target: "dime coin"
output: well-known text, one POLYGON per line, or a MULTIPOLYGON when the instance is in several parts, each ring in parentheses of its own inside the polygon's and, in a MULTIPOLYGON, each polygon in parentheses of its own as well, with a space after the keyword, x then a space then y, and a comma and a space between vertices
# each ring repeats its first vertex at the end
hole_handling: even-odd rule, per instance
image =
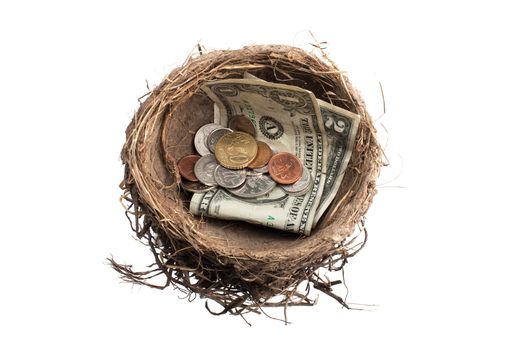
POLYGON ((177 165, 180 175, 185 179, 189 181, 195 182, 199 181, 195 175, 194 170, 195 163, 200 159, 200 156, 196 155, 188 155, 183 157, 178 161, 177 165))
POLYGON ((302 165, 300 160, 294 155, 290 153, 286 152, 281 152, 274 155, 270 160, 268 164, 269 173, 273 180, 280 184, 288 185, 294 183, 300 179, 302 175, 302 165))
POLYGON ((218 124, 210 123, 211 124, 206 124, 200 127, 197 131, 194 138, 194 144, 196 149, 199 154, 203 156, 211 153, 208 148, 207 144, 207 140, 210 133, 214 130, 220 128, 224 127, 218 124))
POLYGON ((185 190, 189 192, 196 193, 202 193, 207 192, 216 188, 216 186, 208 186, 203 184, 199 182, 191 182, 183 179, 181 182, 181 187, 185 190))
POLYGON ((238 187, 244 183, 246 179, 246 172, 244 169, 238 170, 231 170, 220 165, 215 168, 214 177, 219 186, 226 188, 234 188, 238 187))
POLYGON ((238 115, 231 118, 228 123, 228 127, 233 130, 236 131, 240 131, 245 132, 249 134, 254 137, 255 137, 256 134, 256 130, 253 124, 250 120, 250 119, 243 115, 238 115))
POLYGON ((253 169, 256 168, 260 168, 266 165, 273 155, 273 152, 269 146, 264 142, 260 141, 256 141, 258 147, 257 154, 255 158, 248 166, 248 167, 253 169))
POLYGON ((206 185, 211 186, 216 186, 217 184, 214 177, 214 171, 218 164, 214 155, 209 153, 208 155, 202 156, 196 163, 194 169, 195 174, 199 181, 206 185))
POLYGON ((300 195, 304 194, 303 192, 308 189, 313 183, 313 181, 310 172, 307 168, 303 167, 302 175, 300 179, 296 182, 294 184, 288 185, 283 185, 281 186, 284 191, 291 195, 300 195))
POLYGON ((244 198, 253 198, 261 196, 267 194, 275 188, 276 184, 268 175, 263 175, 259 176, 251 176, 247 177, 245 183, 239 187, 234 189, 228 189, 229 192, 239 197, 244 198))
POLYGON ((254 138, 249 134, 242 132, 233 132, 223 135, 215 145, 215 151, 218 163, 229 169, 241 169, 247 166, 257 156, 257 144, 254 138))
POLYGON ((232 132, 232 130, 228 128, 221 127, 214 130, 208 135, 207 142, 208 149, 213 153, 215 152, 215 148, 216 144, 221 137, 226 134, 232 132))

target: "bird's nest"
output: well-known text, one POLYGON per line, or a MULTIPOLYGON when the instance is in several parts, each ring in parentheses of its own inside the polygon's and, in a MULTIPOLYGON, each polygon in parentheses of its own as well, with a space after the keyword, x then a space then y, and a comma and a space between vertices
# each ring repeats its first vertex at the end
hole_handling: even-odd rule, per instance
POLYGON ((213 300, 223 306, 219 311, 209 311, 218 314, 228 313, 241 314, 251 311, 264 312, 263 307, 272 306, 312 305, 314 301, 309 294, 313 287, 333 297, 343 305, 348 306, 331 288, 341 280, 330 281, 322 271, 340 271, 347 261, 363 247, 367 238, 363 218, 376 192, 376 181, 382 162, 382 154, 371 119, 359 94, 352 86, 347 78, 324 54, 315 55, 294 47, 282 46, 251 46, 238 50, 215 51, 190 57, 182 66, 173 70, 143 101, 126 131, 126 141, 121 154, 125 169, 122 198, 133 230, 152 252, 153 264, 141 271, 109 259, 124 280, 160 289, 172 286, 184 292, 190 299, 196 295, 213 300), (189 213, 189 201, 191 197, 182 190, 175 160, 187 154, 194 153, 192 143, 195 132, 202 124, 213 122, 213 102, 199 89, 202 83, 212 80, 230 78, 242 78, 245 71, 267 81, 295 85, 313 92, 319 98, 360 115, 361 119, 352 156, 340 187, 331 205, 308 238, 242 222, 233 222, 197 217, 189 213))

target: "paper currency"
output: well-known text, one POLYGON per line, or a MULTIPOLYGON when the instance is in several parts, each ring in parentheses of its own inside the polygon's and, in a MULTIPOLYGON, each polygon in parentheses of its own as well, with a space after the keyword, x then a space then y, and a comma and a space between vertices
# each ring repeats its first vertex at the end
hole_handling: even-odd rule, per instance
POLYGON ((207 84, 203 89, 214 102, 214 123, 225 126, 229 125, 231 118, 244 113, 256 128, 256 139, 266 142, 275 152, 287 151, 297 155, 311 176, 313 184, 304 195, 293 197, 278 187, 268 194, 259 198, 239 198, 221 189, 217 189, 205 194, 196 194, 192 199, 191 207, 194 214, 201 214, 226 219, 242 220, 308 235, 333 200, 341 183, 350 160, 360 119, 359 115, 317 99, 308 91, 287 85, 270 83, 245 72, 244 79, 234 79, 218 81, 207 84), (306 120, 304 126, 296 121, 301 119, 306 120), (313 149, 312 144, 319 146, 313 149), (248 200, 251 206, 246 206, 248 200))
POLYGON ((253 199, 245 198, 241 199, 226 191, 221 189, 216 189, 200 194, 194 194, 190 203, 190 212, 195 214, 218 218, 225 220, 239 220, 284 230, 300 232, 296 229, 297 223, 294 217, 299 215, 298 209, 293 209, 300 207, 299 202, 304 201, 304 197, 290 197, 280 187, 275 187, 270 193, 253 199), (291 210, 292 214, 286 214, 291 210))
POLYGON ((266 196, 249 200, 238 198, 221 189, 214 190, 204 194, 195 194, 191 199, 190 210, 193 214, 199 214, 226 219, 243 220, 308 235, 312 228, 316 211, 320 202, 324 187, 327 159, 327 142, 323 121, 316 98, 311 92, 293 86, 270 83, 261 80, 247 79, 216 80, 201 87, 217 105, 220 119, 218 123, 226 127, 230 118, 240 114, 246 115, 256 127, 256 139, 266 142, 275 152, 290 152, 296 155, 311 174, 313 181, 312 189, 303 196, 290 197, 281 188, 276 188, 266 196))
MULTIPOLYGON (((317 99, 320 109, 324 124, 324 129, 326 133, 328 141, 327 162, 327 171, 324 188, 321 197, 321 201, 316 213, 314 221, 314 227, 334 198, 341 183, 348 165, 354 147, 356 135, 361 116, 328 103, 322 100, 317 99)), ((261 81, 263 80, 245 71, 244 78, 261 81)))
POLYGON ((350 160, 360 119, 359 115, 333 105, 319 99, 318 102, 324 123, 324 129, 328 138, 329 145, 327 155, 327 171, 325 179, 324 188, 321 198, 320 204, 315 215, 314 224, 315 225, 334 198, 341 183, 350 160))

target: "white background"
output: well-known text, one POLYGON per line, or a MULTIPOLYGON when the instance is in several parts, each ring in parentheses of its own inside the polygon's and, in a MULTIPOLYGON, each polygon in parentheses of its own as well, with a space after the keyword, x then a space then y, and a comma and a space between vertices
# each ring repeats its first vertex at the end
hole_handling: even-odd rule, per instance
POLYGON ((518 1, 432 2, 319 1, 189 2, 36 2, 19 1, 0 4, 1 231, 0 256, 0 348, 109 349, 178 348, 185 345, 219 348, 402 348, 409 349, 480 348, 522 349, 525 303, 523 242, 524 176, 523 95, 524 91, 523 12, 518 1), (367 216, 370 244, 346 266, 350 302, 378 304, 375 312, 347 311, 322 294, 316 307, 289 309, 290 326, 256 315, 248 316, 250 328, 238 317, 209 315, 200 299, 189 303, 170 290, 158 291, 122 283, 104 261, 111 253, 121 262, 140 264, 150 261, 147 249, 134 241, 118 200, 123 169, 118 158, 125 129, 147 85, 156 86, 169 71, 181 64, 199 40, 207 49, 238 48, 248 44, 277 43, 307 47, 312 40, 307 31, 311 30, 319 41, 328 41, 328 53, 364 93, 374 119, 383 114, 377 81, 385 87, 387 113, 376 124, 391 165, 381 173, 379 192, 367 216))

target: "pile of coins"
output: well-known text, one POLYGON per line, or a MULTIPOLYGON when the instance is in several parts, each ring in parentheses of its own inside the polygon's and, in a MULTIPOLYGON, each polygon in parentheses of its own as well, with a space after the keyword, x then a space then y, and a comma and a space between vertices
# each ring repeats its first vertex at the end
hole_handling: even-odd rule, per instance
POLYGON ((250 120, 244 116, 237 116, 229 120, 228 127, 212 123, 206 124, 199 128, 194 137, 194 145, 199 155, 192 154, 182 157, 177 164, 179 172, 182 178, 181 185, 186 191, 197 193, 207 192, 220 186, 236 196, 243 198, 254 198, 270 193, 278 184, 288 195, 299 196, 306 194, 311 188, 313 183, 310 173, 296 156, 287 152, 274 153, 267 143, 255 139, 256 131, 250 120))

